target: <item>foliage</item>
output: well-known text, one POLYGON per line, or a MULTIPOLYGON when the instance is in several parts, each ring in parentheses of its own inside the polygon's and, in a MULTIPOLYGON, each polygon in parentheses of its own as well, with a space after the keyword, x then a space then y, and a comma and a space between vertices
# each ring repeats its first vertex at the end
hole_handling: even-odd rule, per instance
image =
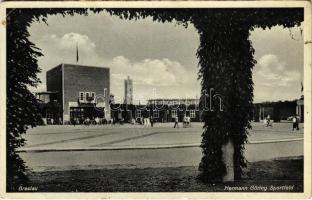
POLYGON ((10 15, 7 19, 9 26, 7 26, 7 105, 7 184, 7 190, 17 190, 17 187, 26 183, 27 179, 25 172, 25 166, 23 160, 15 152, 16 148, 24 145, 25 140, 20 136, 26 132, 28 126, 34 126, 40 120, 40 116, 38 114, 38 107, 34 96, 28 90, 27 86, 34 86, 40 82, 36 74, 40 71, 37 66, 37 57, 42 55, 33 43, 29 42, 27 38, 29 35, 27 29, 31 20, 32 16, 26 16, 22 18, 20 17, 21 11, 15 11, 15 14, 10 15))
MULTIPOLYGON (((7 9, 7 24, 7 97, 6 101, 7 105, 7 185, 7 191, 17 191, 19 186, 23 186, 27 185, 26 167, 24 162, 16 152, 16 149, 24 145, 26 140, 21 136, 27 132, 28 126, 32 127, 42 123, 39 111, 39 106, 34 95, 29 90, 29 86, 35 87, 40 81, 37 76, 37 73, 40 72, 37 61, 38 57, 43 55, 39 49, 28 39, 29 34, 27 29, 33 21, 42 19, 44 21, 49 13, 58 13, 60 10, 22 9, 7 9)), ((60 11, 64 14, 73 14, 73 11, 60 11)))
MULTIPOLYGON (((190 23, 194 25, 200 35, 200 45, 197 52, 197 56, 199 60, 199 75, 202 85, 202 98, 212 88, 223 97, 224 111, 207 112, 204 118, 205 123, 202 142, 203 156, 199 169, 201 172, 200 179, 206 182, 220 181, 225 173, 225 168, 222 158, 221 146, 230 139, 235 143, 235 178, 239 178, 241 174, 241 167, 246 166, 243 154, 245 144, 247 140, 247 135, 250 125, 253 94, 252 69, 255 63, 253 56, 254 51, 249 40, 249 31, 256 27, 267 28, 277 25, 282 25, 286 27, 292 27, 300 24, 303 20, 303 9, 298 8, 252 9, 162 9, 105 9, 112 15, 116 15, 123 19, 136 19, 150 17, 155 21, 164 22, 174 22, 187 27, 190 23)), ((48 15, 60 14, 64 16, 78 14, 87 15, 89 10, 96 13, 103 11, 103 9, 54 9, 7 9, 7 141, 7 176, 8 190, 14 191, 18 185, 26 183, 25 164, 14 151, 25 143, 21 136, 26 132, 28 126, 35 126, 40 119, 35 99, 26 86, 35 86, 40 82, 36 75, 40 70, 37 63, 37 57, 42 55, 40 50, 28 40, 29 34, 27 29, 33 21, 42 21, 46 23, 48 15)))

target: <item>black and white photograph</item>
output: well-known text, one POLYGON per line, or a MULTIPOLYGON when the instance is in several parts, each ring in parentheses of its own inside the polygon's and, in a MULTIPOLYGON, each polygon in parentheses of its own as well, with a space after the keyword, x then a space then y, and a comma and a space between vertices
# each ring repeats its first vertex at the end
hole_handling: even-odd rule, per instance
POLYGON ((87 195, 93 193, 153 193, 157 199, 157 193, 164 192, 184 195, 199 192, 203 194, 246 193, 291 195, 298 194, 298 198, 311 196, 310 175, 304 173, 311 170, 311 3, 304 1, 290 2, 286 6, 253 4, 215 4, 211 5, 207 2, 173 2, 166 4, 159 2, 116 2, 88 3, 77 2, 67 3, 13 2, 1 3, 1 41, 6 41, 1 46, 1 109, 1 145, 3 192, 8 195, 50 193, 54 195, 66 193, 87 195))

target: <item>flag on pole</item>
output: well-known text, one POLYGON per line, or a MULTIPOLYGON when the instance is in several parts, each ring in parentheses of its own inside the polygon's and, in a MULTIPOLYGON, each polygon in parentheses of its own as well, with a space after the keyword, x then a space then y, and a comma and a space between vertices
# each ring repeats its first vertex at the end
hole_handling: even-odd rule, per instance
POLYGON ((78 45, 78 44, 77 42, 76 49, 76 61, 78 64, 79 58, 78 45))
POLYGON ((301 81, 301 92, 303 92, 304 88, 303 87, 303 83, 301 81))

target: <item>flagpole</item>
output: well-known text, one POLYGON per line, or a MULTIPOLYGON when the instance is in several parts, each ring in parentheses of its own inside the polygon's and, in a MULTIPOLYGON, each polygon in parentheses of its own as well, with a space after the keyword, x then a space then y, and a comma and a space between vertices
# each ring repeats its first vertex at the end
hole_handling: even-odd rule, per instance
POLYGON ((78 45, 78 43, 76 43, 76 61, 78 64, 79 58, 78 45))

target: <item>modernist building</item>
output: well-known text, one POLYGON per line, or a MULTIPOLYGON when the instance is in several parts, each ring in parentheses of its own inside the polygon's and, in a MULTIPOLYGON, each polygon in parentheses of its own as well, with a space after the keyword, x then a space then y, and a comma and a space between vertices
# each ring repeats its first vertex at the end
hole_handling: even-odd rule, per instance
POLYGON ((133 81, 128 75, 128 77, 124 82, 125 93, 124 94, 124 103, 127 104, 133 104, 133 81))
POLYGON ((182 98, 178 99, 172 98, 174 99, 149 99, 147 103, 147 104, 151 109, 151 115, 152 113, 154 119, 159 119, 159 121, 166 122, 173 122, 177 116, 179 119, 179 121, 182 121, 185 115, 190 117, 192 122, 198 122, 202 120, 203 108, 201 108, 199 103, 199 99, 192 99, 182 98))
POLYGON ((130 122, 133 118, 137 120, 141 118, 150 118, 152 117, 155 122, 174 122, 177 116, 181 122, 183 119, 184 115, 189 116, 193 122, 200 122, 202 118, 203 111, 200 107, 198 103, 200 99, 151 99, 147 101, 147 105, 117 104, 111 105, 111 111, 112 117, 114 121, 118 121, 122 119, 126 122, 130 122))
POLYGON ((74 119, 82 120, 89 117, 91 119, 96 117, 105 118, 110 118, 109 96, 110 92, 110 73, 109 68, 68 64, 61 64, 46 72, 47 80, 47 91, 57 93, 56 97, 56 101, 59 102, 62 108, 62 120, 64 124, 74 119))

